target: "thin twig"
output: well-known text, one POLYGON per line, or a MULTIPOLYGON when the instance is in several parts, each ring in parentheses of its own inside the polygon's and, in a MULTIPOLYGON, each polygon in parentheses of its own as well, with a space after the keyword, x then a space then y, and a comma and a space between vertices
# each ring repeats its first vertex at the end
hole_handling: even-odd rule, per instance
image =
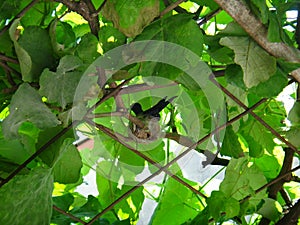
POLYGON ((86 222, 76 217, 70 213, 65 211, 54 205, 53 204, 53 209, 58 212, 64 215, 69 217, 70 218, 75 221, 85 225, 86 224, 87 224, 86 222))
POLYGON ((122 89, 119 94, 123 95, 124 94, 129 94, 143 91, 156 89, 165 88, 166 88, 178 85, 176 82, 171 82, 173 83, 162 85, 155 85, 141 84, 131 85, 127 87, 122 88, 122 89))
POLYGON ((21 74, 13 68, 9 66, 5 63, 1 61, 0 62, 0 66, 1 66, 6 70, 17 75, 20 79, 21 78, 21 74))
POLYGON ((166 14, 174 9, 180 4, 186 0, 178 0, 178 1, 173 3, 168 6, 160 13, 160 17, 162 17, 166 14))
POLYGON ((2 66, 4 68, 6 75, 8 81, 10 85, 14 87, 15 85, 16 87, 16 84, 14 80, 13 79, 12 74, 11 76, 11 71, 7 69, 7 67, 9 68, 7 64, 6 65, 6 61, 5 63, 0 61, 0 66, 2 66))
POLYGON ((200 26, 204 24, 212 18, 216 16, 216 15, 222 11, 222 10, 223 9, 219 8, 217 9, 214 11, 213 11, 207 15, 203 18, 199 19, 197 22, 198 25, 200 26))
MULTIPOLYGON (((175 7, 174 10, 178 13, 188 13, 188 11, 183 8, 182 9, 179 5, 175 7)), ((165 6, 168 7, 170 4, 169 0, 165 0, 163 1, 165 6)))
POLYGON ((20 63, 18 61, 18 59, 12 58, 5 55, 1 53, 0 54, 0 60, 1 60, 12 63, 16 64, 20 63))

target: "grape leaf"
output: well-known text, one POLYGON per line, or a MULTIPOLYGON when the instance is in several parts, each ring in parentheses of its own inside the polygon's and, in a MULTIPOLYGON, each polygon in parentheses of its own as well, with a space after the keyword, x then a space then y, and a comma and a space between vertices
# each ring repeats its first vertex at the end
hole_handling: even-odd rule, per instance
POLYGON ((11 162, 13 162, 19 164, 23 163, 30 155, 24 148, 24 147, 20 142, 19 140, 7 140, 2 137, 0 139, 0 156, 3 157, 11 162))
POLYGON ((121 45, 125 43, 126 39, 126 36, 117 29, 113 27, 109 26, 103 26, 102 28, 101 26, 101 30, 99 33, 99 41, 101 44, 102 49, 106 52, 121 45))
POLYGON ((68 55, 61 58, 59 65, 56 72, 52 72, 47 69, 44 70, 41 76, 40 81, 41 86, 39 91, 41 95, 46 96, 50 103, 57 103, 64 108, 65 108, 68 103, 72 103, 73 101, 76 89, 82 74, 78 69, 82 64, 81 60, 75 56, 68 55))
POLYGON ((224 155, 236 158, 242 157, 244 155, 243 150, 236 134, 233 130, 233 129, 231 125, 226 128, 226 132, 223 141, 222 146, 220 152, 223 156, 224 155))
POLYGON ((1 201, 0 210, 0 223, 3 224, 26 225, 39 224, 50 224, 50 220, 52 212, 52 199, 53 181, 50 169, 38 168, 37 169, 31 170, 29 174, 25 175, 18 175, 0 189, 0 197, 1 201))
POLYGON ((17 30, 17 26, 19 21, 17 20, 10 29, 10 36, 13 41, 20 64, 21 69, 22 73, 22 77, 23 81, 30 82, 38 80, 40 75, 44 68, 54 68, 55 64, 55 60, 52 47, 50 38, 47 30, 41 28, 37 26, 30 26, 25 29, 24 32, 17 41, 15 34, 17 30))
POLYGON ((246 86, 250 88, 255 86, 262 82, 267 81, 276 71, 276 62, 275 57, 271 56, 254 42, 254 41, 247 37, 224 37, 220 39, 220 44, 224 45, 232 49, 235 53, 235 62, 241 66, 243 70, 244 74, 243 78, 246 86))
POLYGON ((300 125, 300 102, 296 101, 290 111, 288 115, 288 119, 292 124, 292 125, 296 126, 300 125))
MULTIPOLYGON (((84 63, 91 63, 100 55, 97 51, 98 40, 97 39, 94 35, 90 34, 87 34, 82 37, 80 42, 76 48, 76 52, 78 56, 82 59, 84 63)), ((101 27, 101 31, 100 34, 102 32, 102 28, 101 27)))
POLYGON ((281 206, 276 200, 270 198, 266 198, 264 199, 264 203, 262 206, 259 210, 258 213, 262 215, 266 218, 267 218, 272 221, 277 221, 281 216, 283 210, 281 206))
POLYGON ((149 24, 153 19, 159 15, 159 1, 157 0, 142 1, 138 0, 107 0, 102 10, 103 15, 108 19, 113 21, 115 27, 116 27, 128 37, 134 37, 142 32, 143 28, 149 24))
MULTIPOLYGON (((171 79, 176 79, 181 75, 181 82, 192 86, 193 80, 187 76, 183 76, 183 72, 177 67, 184 67, 187 61, 190 65, 195 65, 194 59, 190 57, 189 52, 184 49, 188 49, 195 53, 196 55, 201 56, 203 47, 203 36, 201 31, 190 15, 179 14, 174 16, 169 17, 156 21, 147 27, 145 29, 140 35, 136 37, 135 41, 148 40, 156 40, 175 43, 179 45, 181 48, 172 49, 171 45, 162 46, 159 50, 159 57, 162 57, 173 64, 175 66, 154 62, 144 62, 141 67, 140 72, 143 76, 151 76, 153 74, 171 79), (185 83, 184 79, 189 79, 185 83), (175 50, 177 54, 173 54, 175 50)), ((205 74, 207 65, 203 65, 203 70, 200 71, 205 74)), ((198 85, 196 89, 199 89, 198 85)))
POLYGON ((255 157, 260 157, 264 154, 264 150, 266 150, 270 152, 272 151, 275 145, 274 141, 273 140, 273 135, 259 122, 251 117, 244 123, 242 123, 241 130, 241 132, 243 136, 247 142, 248 143, 249 151, 250 156, 255 157))
POLYGON ((223 218, 222 213, 226 212, 225 217, 228 219, 233 218, 233 217, 238 215, 239 214, 240 206, 239 202, 235 199, 227 196, 223 193, 220 191, 213 191, 207 201, 208 208, 210 213, 215 220, 216 221, 218 221, 221 216, 223 218))
POLYGON ((261 20, 263 24, 266 24, 268 20, 268 14, 269 16, 268 12, 269 12, 267 5, 265 1, 255 0, 251 0, 251 1, 257 8, 260 12, 260 16, 259 14, 261 20))
POLYGON ((268 98, 276 96, 283 90, 283 88, 287 86, 288 82, 288 78, 285 73, 278 69, 273 76, 272 76, 266 81, 260 83, 256 86, 249 89, 249 92, 253 93, 261 97, 265 97, 268 98))
MULTIPOLYGON (((254 195, 255 190, 256 190, 262 186, 267 182, 265 177, 261 171, 260 171, 256 165, 248 165, 248 159, 244 157, 237 159, 231 159, 229 164, 226 170, 225 177, 220 186, 220 190, 228 197, 232 197, 238 200, 240 200, 249 195, 254 195)), ((259 196, 264 196, 264 192, 260 192, 259 196)))
POLYGON ((165 185, 164 193, 163 194, 153 216, 152 217, 152 221, 151 225, 162 225, 160 224, 176 225, 181 224, 190 219, 194 218, 197 214, 196 208, 199 208, 198 201, 190 190, 173 179, 168 179, 165 185))
POLYGON ((73 53, 76 39, 76 37, 71 25, 65 22, 63 22, 59 20, 53 20, 53 21, 50 25, 49 33, 54 52, 58 55, 63 56, 66 54, 71 54, 73 53))
POLYGON ((8 117, 3 121, 3 133, 6 138, 15 138, 19 136, 18 131, 19 128, 22 123, 27 121, 33 123, 36 127, 40 129, 44 129, 57 126, 59 122, 56 117, 44 103, 42 102, 41 97, 34 88, 32 88, 29 84, 25 83, 20 85, 18 89, 12 98, 10 106, 10 113, 8 117))
POLYGON ((74 139, 73 141, 72 137, 67 139, 65 139, 61 147, 60 154, 60 156, 58 160, 55 164, 53 169, 54 177, 54 181, 65 184, 71 183, 75 183, 79 180, 81 168, 83 164, 79 153, 77 149, 73 144, 74 139))

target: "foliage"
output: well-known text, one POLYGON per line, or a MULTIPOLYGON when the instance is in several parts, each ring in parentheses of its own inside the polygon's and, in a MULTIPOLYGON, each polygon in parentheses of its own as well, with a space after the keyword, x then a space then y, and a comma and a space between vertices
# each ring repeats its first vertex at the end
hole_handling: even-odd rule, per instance
POLYGON ((238 15, 222 0, 189 1, 161 0, 80 0, 76 1, 58 0, 2 0, 0 6, 0 224, 55 224, 59 225, 80 224, 116 225, 120 224, 191 224, 299 224, 299 146, 300 117, 299 86, 300 44, 300 4, 297 0, 235 1, 247 7, 247 14, 238 15), (150 122, 145 123, 129 110, 135 102, 139 102, 145 112, 162 99, 171 101, 161 112, 146 118, 150 122), (242 17, 254 18, 253 29, 257 29, 257 36, 246 28, 242 17), (79 132, 94 143, 92 147, 84 148, 78 137, 79 132), (96 183, 95 194, 82 192, 80 188, 92 182, 96 183), (289 18, 292 12, 299 14, 289 18), (287 107, 292 99, 293 107, 287 107))

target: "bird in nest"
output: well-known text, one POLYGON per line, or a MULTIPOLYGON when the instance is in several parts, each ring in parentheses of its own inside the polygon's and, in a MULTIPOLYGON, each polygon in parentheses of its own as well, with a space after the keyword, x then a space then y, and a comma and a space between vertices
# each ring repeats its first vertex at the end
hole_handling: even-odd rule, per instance
POLYGON ((156 104, 150 108, 144 111, 140 103, 134 103, 131 107, 131 111, 133 111, 136 117, 137 118, 142 122, 143 126, 140 126, 140 124, 130 122, 129 127, 131 131, 130 134, 134 134, 133 135, 129 135, 141 142, 146 141, 152 141, 157 139, 161 134, 161 128, 159 123, 160 119, 160 112, 170 103, 178 96, 175 96, 167 100, 167 96, 162 99, 156 104))

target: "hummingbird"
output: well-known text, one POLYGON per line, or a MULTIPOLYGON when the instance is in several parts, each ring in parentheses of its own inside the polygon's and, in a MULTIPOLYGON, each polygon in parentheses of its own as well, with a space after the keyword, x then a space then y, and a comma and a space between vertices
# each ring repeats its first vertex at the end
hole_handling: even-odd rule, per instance
POLYGON ((159 113, 170 103, 178 96, 175 96, 167 100, 167 96, 162 99, 156 104, 150 108, 144 111, 140 103, 134 103, 131 107, 131 111, 133 111, 135 115, 140 121, 144 123, 144 124, 143 128, 136 124, 130 122, 130 129, 135 138, 146 140, 154 140, 158 138, 161 132, 161 128, 159 122, 160 118, 160 114, 159 113))

